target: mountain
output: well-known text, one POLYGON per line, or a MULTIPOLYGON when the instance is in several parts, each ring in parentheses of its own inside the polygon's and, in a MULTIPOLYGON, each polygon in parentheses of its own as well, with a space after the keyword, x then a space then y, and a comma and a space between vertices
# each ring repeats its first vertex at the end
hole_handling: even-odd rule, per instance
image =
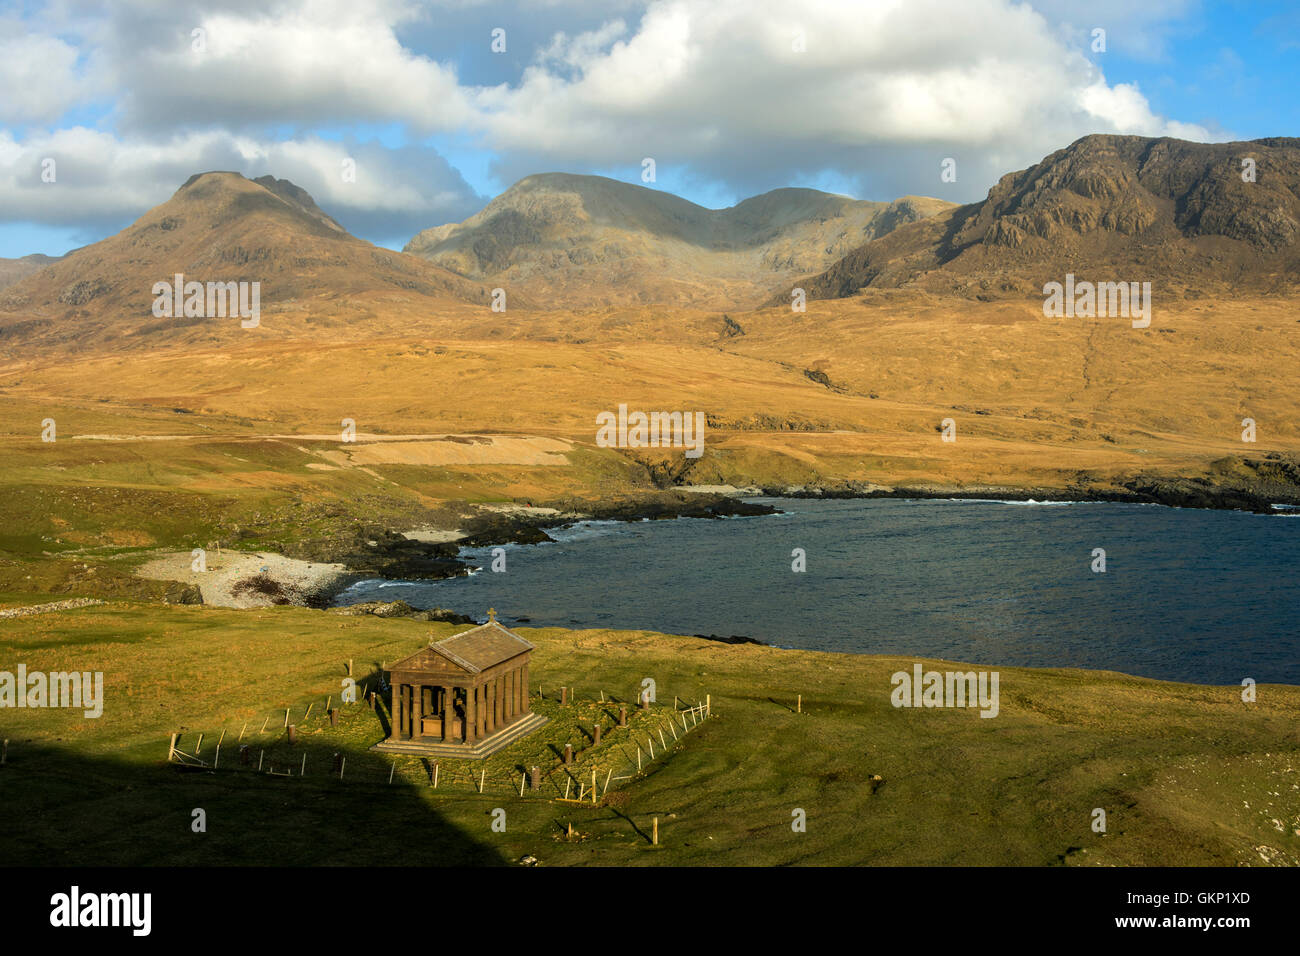
MULTIPOLYGON (((983 201, 955 208, 864 245, 802 284, 811 299, 845 297, 864 289, 907 288, 987 299, 1041 295, 1045 282, 1062 281, 1067 271, 1089 280, 1158 282, 1163 292, 1189 297, 1233 291, 1273 292, 1291 290, 1300 278, 1300 138, 1275 138, 1220 144, 1201 144, 1166 138, 1094 135, 1079 140, 1028 169, 1003 176, 983 201), (1243 159, 1254 159, 1254 182, 1243 181, 1243 159)), ((789 288, 780 288, 768 304, 789 302, 789 288)))
POLYGON ((263 327, 269 314, 282 316, 276 327, 367 313, 377 303, 394 302, 416 310, 454 301, 488 305, 488 290, 421 259, 377 247, 353 236, 317 206, 310 195, 293 183, 268 176, 250 180, 235 172, 207 172, 190 177, 172 197, 117 234, 77 250, 0 291, 0 342, 5 345, 36 336, 44 342, 84 345, 94 341, 139 341, 138 336, 201 337, 231 324, 221 319, 160 318, 153 313, 155 282, 172 282, 179 272, 188 282, 259 282, 263 327))
POLYGON ((404 249, 468 278, 526 294, 538 304, 558 308, 667 304, 728 308, 757 304, 776 282, 825 267, 854 248, 901 225, 941 213, 952 205, 937 199, 908 197, 889 203, 863 201, 803 188, 776 189, 722 210, 710 210, 668 193, 597 176, 548 173, 523 178, 467 221, 422 231, 404 249))
POLYGON ((55 262, 59 261, 59 257, 52 257, 41 254, 33 254, 18 258, 0 258, 0 289, 4 289, 31 274, 55 262))

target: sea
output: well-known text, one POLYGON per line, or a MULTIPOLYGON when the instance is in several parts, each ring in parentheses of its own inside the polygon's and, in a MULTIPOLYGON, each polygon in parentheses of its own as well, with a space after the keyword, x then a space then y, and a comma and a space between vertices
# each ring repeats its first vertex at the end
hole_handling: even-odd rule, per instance
POLYGON ((743 636, 781 647, 845 653, 916 656, 982 665, 1102 669, 1171 681, 1225 685, 1243 682, 1300 684, 1300 509, 1278 507, 1272 515, 1105 502, 862 499, 842 500, 754 498, 780 508, 781 514, 737 518, 582 522, 549 531, 555 542, 462 550, 478 570, 469 576, 437 581, 366 580, 339 594, 335 604, 400 599, 417 608, 446 607, 485 621, 489 606, 506 625, 641 629, 688 635, 743 636))

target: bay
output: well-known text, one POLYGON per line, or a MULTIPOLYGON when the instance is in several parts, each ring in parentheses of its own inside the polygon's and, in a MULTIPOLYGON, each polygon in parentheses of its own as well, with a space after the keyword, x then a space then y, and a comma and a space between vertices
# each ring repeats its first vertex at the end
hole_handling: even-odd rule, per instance
POLYGON ((773 503, 784 514, 716 520, 589 522, 551 531, 556 543, 504 546, 506 571, 491 572, 493 548, 466 549, 462 555, 483 568, 472 576, 440 581, 362 581, 343 592, 335 603, 401 599, 418 608, 445 606, 483 619, 490 605, 507 625, 642 629, 684 634, 744 635, 776 646, 827 651, 940 658, 988 666, 1070 667, 1110 670, 1167 680, 1215 684, 1300 683, 1300 511, 1268 515, 1111 503, 1037 503, 966 500, 825 500, 751 499, 773 503), (792 571, 796 547, 806 553, 806 572, 792 571), (1106 571, 1093 572, 1095 548, 1105 549, 1106 571))

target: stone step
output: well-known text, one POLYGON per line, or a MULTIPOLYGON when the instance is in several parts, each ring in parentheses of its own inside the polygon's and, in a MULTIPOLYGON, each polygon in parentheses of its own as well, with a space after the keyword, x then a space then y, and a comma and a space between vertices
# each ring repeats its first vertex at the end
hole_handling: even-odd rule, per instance
POLYGON ((469 745, 463 744, 448 744, 437 742, 399 741, 385 740, 375 745, 370 749, 382 752, 453 759, 481 759, 488 756, 529 733, 546 723, 547 718, 535 713, 527 716, 488 737, 469 745))

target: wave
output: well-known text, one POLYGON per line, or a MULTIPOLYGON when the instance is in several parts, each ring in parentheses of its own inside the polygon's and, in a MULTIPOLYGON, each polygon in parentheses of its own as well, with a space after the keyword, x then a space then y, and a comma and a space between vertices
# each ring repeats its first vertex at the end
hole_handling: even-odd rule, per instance
MULTIPOLYGON (((547 529, 547 533, 555 543, 564 543, 607 535, 629 527, 629 523, 624 521, 600 519, 580 522, 561 528, 547 529)), ((650 519, 640 519, 645 521, 650 519)))
POLYGON ((928 501, 979 503, 993 503, 1017 506, 1070 506, 1084 504, 1103 504, 1107 502, 1040 500, 1032 499, 1023 500, 1013 499, 959 498, 937 498, 935 499, 904 499, 911 501, 928 501))

